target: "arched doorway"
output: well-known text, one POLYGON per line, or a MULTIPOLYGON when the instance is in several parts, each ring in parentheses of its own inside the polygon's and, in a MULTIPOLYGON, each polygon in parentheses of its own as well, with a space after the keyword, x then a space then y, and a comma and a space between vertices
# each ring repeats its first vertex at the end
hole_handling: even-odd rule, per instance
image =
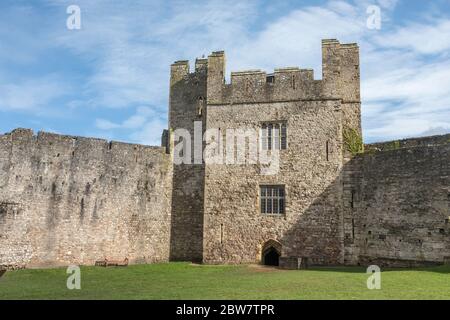
POLYGON ((274 240, 268 240, 263 246, 262 250, 261 263, 264 265, 274 266, 278 266, 279 264, 279 258, 281 254, 281 245, 278 241, 274 240))

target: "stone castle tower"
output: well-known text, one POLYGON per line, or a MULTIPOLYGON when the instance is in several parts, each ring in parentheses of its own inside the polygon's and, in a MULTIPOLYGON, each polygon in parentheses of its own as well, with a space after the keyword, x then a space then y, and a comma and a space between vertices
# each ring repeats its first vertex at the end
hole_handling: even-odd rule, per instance
MULTIPOLYGON (((277 69, 270 75, 258 70, 231 73, 231 83, 225 83, 225 52, 214 52, 206 59, 196 59, 195 71, 191 74, 188 61, 178 61, 172 65, 169 122, 171 130, 186 129, 194 136, 194 122, 201 122, 201 135, 208 129, 221 128, 221 134, 225 135, 227 129, 258 130, 265 124, 284 124, 286 129, 286 148, 280 151, 281 167, 277 175, 261 175, 257 164, 251 165, 203 164, 174 165, 172 213, 172 257, 177 260, 189 259, 214 263, 238 262, 253 262, 259 259, 266 243, 278 243, 278 254, 315 257, 318 262, 343 262, 341 246, 342 240, 342 209, 338 199, 342 197, 342 188, 335 186, 330 195, 325 195, 328 186, 339 178, 344 163, 343 128, 347 126, 361 132, 360 112, 359 47, 355 44, 341 44, 336 40, 324 40, 322 45, 323 57, 323 71, 322 80, 315 80, 313 70, 294 68, 277 69), (260 187, 267 185, 284 187, 286 205, 282 214, 262 214, 260 206, 260 187), (314 214, 308 207, 321 196, 326 198, 312 224, 299 222, 306 212, 314 214), (315 244, 316 237, 326 238, 315 244), (314 237, 303 239, 308 235, 315 233, 314 237), (294 236, 301 231, 302 237, 294 236), (314 248, 314 254, 308 247, 314 248)), ((194 154, 194 141, 191 142, 190 154, 194 154)), ((222 147, 225 151, 227 147, 224 142, 222 147)))
POLYGON ((188 61, 178 61, 171 65, 169 113, 169 129, 163 134, 162 147, 150 147, 88 138, 65 136, 22 129, 0 136, 0 266, 10 268, 86 264, 105 259, 122 260, 126 258, 132 263, 147 263, 171 261, 191 261, 207 263, 261 263, 297 269, 306 263, 317 265, 342 265, 371 264, 405 266, 446 263, 450 258, 450 135, 366 145, 364 153, 361 136, 361 116, 359 50, 357 44, 342 44, 335 40, 322 40, 322 79, 316 81, 312 69, 288 68, 276 69, 271 75, 259 70, 232 72, 230 84, 225 81, 225 52, 214 52, 206 59, 197 59, 192 73, 188 61))

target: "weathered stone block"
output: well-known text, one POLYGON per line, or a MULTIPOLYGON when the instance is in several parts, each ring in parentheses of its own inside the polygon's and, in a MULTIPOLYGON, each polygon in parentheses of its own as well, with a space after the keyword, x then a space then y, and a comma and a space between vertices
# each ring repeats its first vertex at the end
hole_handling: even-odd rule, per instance
POLYGON ((282 269, 289 269, 293 270, 304 269, 308 268, 308 258, 306 257, 300 257, 302 258, 296 257, 280 257, 279 262, 279 267, 282 269))

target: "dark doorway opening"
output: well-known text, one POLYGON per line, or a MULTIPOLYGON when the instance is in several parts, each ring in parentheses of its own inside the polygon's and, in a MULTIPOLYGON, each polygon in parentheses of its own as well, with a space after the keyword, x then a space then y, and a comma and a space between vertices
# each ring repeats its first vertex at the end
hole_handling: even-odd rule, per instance
POLYGON ((274 266, 278 266, 279 264, 279 259, 280 255, 278 251, 273 247, 269 247, 268 249, 263 252, 263 264, 265 265, 274 266))

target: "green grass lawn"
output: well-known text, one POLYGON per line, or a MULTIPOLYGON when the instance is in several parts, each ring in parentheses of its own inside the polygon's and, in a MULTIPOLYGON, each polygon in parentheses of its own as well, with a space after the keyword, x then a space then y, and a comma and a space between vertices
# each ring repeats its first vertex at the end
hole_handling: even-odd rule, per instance
POLYGON ((409 270, 384 270, 381 275, 381 290, 367 290, 366 283, 368 276, 363 268, 338 267, 334 268, 313 268, 306 270, 287 271, 257 266, 218 266, 196 265, 185 263, 167 263, 169 264, 138 265, 121 268, 81 267, 81 290, 67 290, 66 283, 68 275, 65 268, 61 269, 22 270, 7 272, 0 280, 0 299, 450 299, 450 267, 446 266, 409 270))

